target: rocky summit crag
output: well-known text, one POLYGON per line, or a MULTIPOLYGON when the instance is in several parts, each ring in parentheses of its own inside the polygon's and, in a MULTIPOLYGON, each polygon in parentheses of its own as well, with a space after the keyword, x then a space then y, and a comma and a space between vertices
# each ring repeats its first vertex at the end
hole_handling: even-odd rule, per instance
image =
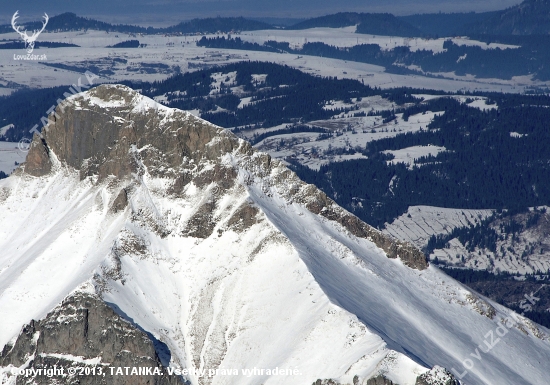
MULTIPOLYGON (((514 383, 540 384, 548 375, 543 365, 550 353, 548 330, 472 292, 427 263, 423 254, 413 246, 380 233, 340 207, 314 186, 303 182, 283 164, 258 151, 231 133, 183 111, 167 108, 121 85, 104 85, 67 99, 51 116, 42 136, 34 136, 27 161, 15 174, 0 182, 0 340, 3 349, 0 373, 8 381, 22 383, 26 378, 9 376, 13 369, 38 368, 46 358, 65 366, 110 363, 188 369, 181 379, 162 375, 148 383, 233 384, 299 385, 312 384, 453 385, 452 367, 471 384, 514 383), (462 362, 485 340, 487 333, 500 327, 508 319, 504 341, 483 353, 482 362, 466 370, 462 362)), ((37 379, 38 383, 67 383, 70 379, 37 379)))
MULTIPOLYGON (((35 370, 31 376, 17 376, 16 384, 71 384, 94 385, 98 384, 121 385, 171 385, 184 384, 179 377, 169 375, 162 365, 151 339, 147 334, 119 316, 106 304, 96 296, 85 293, 76 293, 65 300, 42 320, 32 321, 23 327, 22 331, 13 345, 6 345, 0 355, 0 366, 25 367, 26 370, 35 370), (146 376, 130 375, 116 375, 116 368, 150 368, 150 372, 159 374, 146 376), (63 368, 63 375, 53 377, 39 371, 39 369, 63 368), (70 368, 79 369, 72 373, 68 372, 70 368), (94 370, 96 374, 90 375, 90 370, 94 370)), ((9 382, 15 376, 9 376, 9 382)))
MULTIPOLYGON (((256 152, 249 144, 240 140, 232 134, 184 112, 149 103, 146 99, 124 87, 116 86, 100 86, 88 92, 86 97, 73 97, 57 109, 40 139, 37 134, 30 148, 24 172, 34 176, 44 176, 52 171, 51 153, 55 154, 57 160, 80 171, 81 180, 88 176, 98 175, 100 181, 108 177, 123 180, 146 171, 151 175, 173 179, 173 192, 181 191, 190 181, 200 187, 215 183, 224 191, 235 186, 236 170, 232 167, 223 167, 215 163, 213 169, 200 174, 199 178, 191 178, 191 170, 201 166, 201 162, 216 162, 221 154, 237 151, 242 155, 251 156, 256 152), (64 107, 68 104, 73 104, 74 108, 64 107)), ((426 258, 419 250, 408 244, 394 240, 362 222, 356 217, 342 209, 322 192, 313 186, 301 182, 291 170, 284 170, 278 178, 295 183, 294 189, 288 192, 289 199, 294 199, 304 203, 309 210, 339 223, 357 237, 370 239, 387 253, 390 258, 400 258, 409 266, 421 270, 427 267, 426 258)), ((265 175, 281 166, 279 161, 272 160, 269 155, 263 153, 251 167, 258 168, 265 175)), ((209 227, 206 218, 213 207, 211 203, 206 203, 197 219, 197 226, 206 230, 202 237, 208 237, 209 227)), ((114 207, 116 211, 127 193, 125 189, 114 207)))

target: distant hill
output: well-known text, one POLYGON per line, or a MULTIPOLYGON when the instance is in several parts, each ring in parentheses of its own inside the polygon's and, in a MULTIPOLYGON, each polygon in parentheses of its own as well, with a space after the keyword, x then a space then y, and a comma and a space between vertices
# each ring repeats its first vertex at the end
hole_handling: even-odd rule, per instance
POLYGON ((319 27, 340 28, 350 26, 357 25, 357 33, 411 37, 418 36, 422 36, 422 32, 405 21, 401 20, 390 14, 380 14, 362 13, 344 12, 311 19, 299 23, 287 28, 293 30, 298 30, 319 27))
POLYGON ((425 14, 419 14, 397 17, 399 19, 408 23, 422 32, 427 35, 435 37, 446 37, 464 34, 468 32, 467 26, 473 23, 477 23, 482 22, 494 16, 502 14, 501 10, 496 12, 474 13, 475 12, 465 13, 447 13, 425 14))
POLYGON ((292 30, 299 30, 320 27, 336 28, 340 28, 350 26, 357 25, 361 23, 365 14, 349 12, 343 12, 341 13, 333 14, 305 20, 296 24, 286 28, 292 30))
MULTIPOLYGON (((147 28, 138 26, 126 25, 115 25, 92 19, 81 17, 71 12, 67 12, 50 18, 45 31, 69 31, 86 29, 90 29, 114 32, 139 33, 146 33, 155 29, 151 28, 147 28)), ((42 25, 41 21, 34 21, 36 22, 24 23, 25 28, 30 29, 39 29, 42 25)), ((0 32, 8 32, 12 31, 11 25, 7 25, 0 28, 0 32)))
POLYGON ((468 25, 468 29, 471 33, 497 35, 545 35, 550 34, 550 0, 525 0, 523 3, 498 13, 486 20, 468 25))
MULTIPOLYGON (((115 25, 92 19, 81 17, 73 13, 68 12, 55 16, 51 17, 45 31, 70 31, 86 29, 98 30, 112 32, 153 34, 158 33, 214 33, 219 31, 223 32, 256 30, 273 28, 271 25, 260 21, 249 20, 242 17, 195 19, 177 24, 173 26, 165 28, 157 28, 118 24, 115 25)), ((23 24, 26 29, 39 29, 42 25, 40 21, 23 24)), ((0 33, 8 33, 13 31, 11 25, 4 25, 0 27, 0 33)))
POLYGON ((306 20, 306 18, 295 18, 273 17, 252 17, 251 20, 255 20, 263 22, 275 27, 281 27, 283 28, 291 26, 306 20))
POLYGON ((137 40, 127 40, 129 41, 125 41, 109 46, 106 47, 108 48, 136 48, 140 47, 140 42, 137 40))
POLYGON ((219 31, 223 32, 238 31, 248 31, 274 28, 271 25, 260 21, 246 19, 242 17, 232 17, 228 18, 216 17, 218 18, 195 19, 172 26, 162 30, 163 32, 174 33, 215 33, 219 31))
POLYGON ((423 35, 422 32, 408 23, 398 19, 393 14, 365 14, 363 20, 358 26, 356 32, 366 34, 373 34, 391 36, 414 37, 418 37, 423 35))

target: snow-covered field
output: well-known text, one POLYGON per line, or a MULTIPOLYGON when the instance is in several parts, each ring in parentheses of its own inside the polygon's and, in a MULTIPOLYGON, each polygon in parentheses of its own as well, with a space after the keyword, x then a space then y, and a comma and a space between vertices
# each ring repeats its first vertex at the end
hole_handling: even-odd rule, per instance
MULTIPOLYGON (((163 79, 176 71, 191 71, 205 66, 220 65, 237 61, 250 60, 269 61, 290 66, 317 75, 361 80, 373 86, 387 88, 407 86, 411 87, 442 90, 453 92, 466 90, 473 91, 521 92, 532 85, 547 86, 528 77, 509 80, 471 78, 453 76, 457 79, 444 79, 414 75, 397 75, 385 73, 383 67, 367 64, 326 58, 259 52, 196 47, 196 42, 203 36, 192 36, 132 35, 89 30, 76 32, 42 33, 40 40, 77 44, 81 48, 36 49, 34 54, 47 54, 45 62, 72 65, 95 65, 115 73, 103 75, 103 81, 139 80, 150 81, 163 79), (104 48, 129 39, 137 39, 148 46, 142 48, 104 48), (153 73, 138 70, 144 66, 159 63, 167 65, 171 68, 165 73, 153 73), (125 59, 127 63, 112 63, 112 59, 125 59)), ((309 41, 321 41, 340 46, 346 46, 364 42, 376 43, 383 47, 391 48, 405 44, 412 48, 439 50, 443 43, 442 39, 434 40, 412 39, 354 34, 349 28, 337 29, 322 28, 302 31, 284 31, 278 30, 247 32, 240 35, 241 39, 260 42, 271 39, 288 39, 299 44, 309 41)), ((0 59, 0 84, 6 86, 14 83, 31 87, 47 87, 73 84, 82 73, 52 68, 33 61, 14 60, 14 55, 25 54, 24 50, 3 50, 0 59)), ((456 40, 457 44, 485 44, 460 38, 456 40)), ((19 39, 15 32, 0 35, 4 39, 19 39)), ((3 93, 10 91, 4 88, 3 93)))
MULTIPOLYGON (((330 138, 320 137, 320 133, 308 133, 275 135, 265 139, 255 145, 255 147, 281 160, 290 157, 313 169, 319 169, 321 165, 331 162, 365 158, 359 152, 371 141, 394 137, 399 134, 417 132, 427 127, 436 114, 441 114, 445 112, 430 112, 410 116, 407 122, 403 120, 402 114, 397 114, 396 120, 384 124, 381 116, 352 117, 355 113, 394 108, 393 104, 377 96, 370 98, 363 98, 363 107, 347 114, 343 113, 334 116, 333 119, 310 122, 311 125, 329 129, 334 133, 330 138), (356 154, 338 154, 338 149, 347 151, 354 150, 356 154)), ((424 149, 414 149, 416 158, 431 152, 435 154, 443 150, 438 147, 428 147, 424 149)), ((400 150, 395 153, 400 154, 404 150, 400 150)), ((405 160, 407 151, 402 156, 405 160)), ((251 133, 264 131, 257 130, 251 133)), ((246 135, 251 137, 250 132, 246 135)), ((334 105, 341 107, 338 103, 334 105)))
POLYGON ((440 153, 446 151, 445 147, 436 146, 432 145, 426 146, 414 146, 397 150, 388 150, 383 152, 387 154, 392 154, 395 158, 387 162, 392 164, 403 163, 407 165, 411 168, 416 165, 415 161, 422 157, 432 156, 436 156, 440 153))
POLYGON ((4 137, 10 129, 14 128, 14 126, 13 124, 9 124, 2 127, 0 127, 0 138, 4 137))
POLYGON ((384 232, 396 238, 408 241, 420 248, 425 247, 430 237, 434 235, 448 234, 456 228, 471 227, 493 214, 493 210, 475 210, 443 208, 428 206, 411 206, 406 213, 397 218, 390 224, 386 224, 384 232))
MULTIPOLYGON (((430 257, 451 266, 464 267, 495 272, 504 272, 524 274, 531 274, 539 272, 547 272, 550 268, 550 243, 547 236, 550 226, 550 215, 545 213, 540 215, 538 222, 528 226, 518 233, 512 234, 504 232, 500 225, 505 226, 510 223, 510 218, 498 219, 492 219, 489 228, 495 231, 498 236, 495 252, 478 246, 471 250, 457 238, 450 239, 445 247, 434 250, 430 257)), ((494 215, 495 210, 474 210, 443 208, 426 206, 411 206, 406 213, 397 218, 390 224, 386 223, 384 232, 398 239, 408 241, 423 249, 432 235, 448 235, 456 228, 472 228, 494 215)), ((512 218, 518 223, 526 224, 528 217, 524 214, 520 214, 512 218)))
POLYGON ((340 28, 314 28, 302 30, 275 30, 243 31, 238 36, 244 41, 252 42, 260 44, 270 40, 280 42, 289 42, 291 48, 300 49, 306 43, 320 42, 337 47, 350 47, 363 44, 375 44, 379 46, 384 50, 389 50, 399 47, 408 47, 411 51, 424 50, 431 51, 435 53, 439 53, 444 51, 443 45, 447 39, 458 45, 478 46, 484 49, 511 49, 520 48, 517 46, 493 43, 489 44, 463 37, 429 39, 421 38, 410 38, 364 34, 355 34, 356 26, 340 28))
POLYGON ((18 148, 18 143, 8 142, 4 142, 0 141, 0 171, 1 171, 9 175, 19 166, 17 165, 25 161, 27 153, 18 148))
POLYGON ((487 97, 476 96, 450 95, 441 96, 441 95, 416 94, 411 95, 422 100, 427 101, 436 99, 444 97, 450 97, 455 99, 463 104, 466 102, 468 106, 472 107, 477 108, 484 111, 487 110, 498 109, 498 105, 495 103, 491 104, 487 97))
MULTIPOLYGON (((371 114, 376 111, 387 111, 397 108, 396 104, 380 96, 353 98, 348 104, 336 99, 324 105, 326 110, 350 109, 350 112, 336 114, 329 119, 310 122, 310 125, 326 128, 334 133, 331 137, 321 136, 317 133, 308 132, 274 135, 262 140, 254 146, 272 156, 284 161, 289 157, 313 169, 318 169, 325 163, 365 158, 360 152, 371 141, 394 137, 399 134, 415 132, 426 129, 436 116, 445 113, 441 111, 422 113, 410 116, 408 120, 404 120, 402 114, 396 114, 397 118, 393 121, 384 124, 381 116, 353 116, 359 114, 371 114), (348 153, 343 153, 337 150, 344 150, 348 153)), ((395 159, 387 162, 391 163, 405 163, 411 167, 415 164, 415 160, 428 155, 436 156, 447 149, 443 147, 430 145, 431 146, 417 146, 395 150, 389 150, 384 152, 394 155, 395 159)), ((497 104, 488 104, 487 97, 454 95, 445 96, 424 94, 412 95, 426 101, 444 97, 451 97, 463 103, 468 102, 469 107, 486 110, 499 108, 497 104)), ((240 135, 251 140, 255 134, 259 135, 271 131, 285 129, 285 124, 270 128, 245 131, 240 135)), ((248 98, 243 98, 241 104, 249 103, 248 98)))
MULTIPOLYGON (((550 228, 550 217, 545 213, 537 223, 516 233, 505 233, 500 226, 505 226, 510 223, 510 218, 496 219, 490 224, 490 228, 495 231, 498 236, 495 250, 490 250, 486 248, 476 247, 472 251, 457 238, 451 239, 443 249, 434 249, 431 258, 437 258, 442 263, 455 266, 486 270, 496 272, 504 272, 524 274, 544 273, 550 270, 550 243, 547 238, 550 228)), ((513 218, 519 223, 525 224, 526 219, 524 214, 519 214, 513 218)))

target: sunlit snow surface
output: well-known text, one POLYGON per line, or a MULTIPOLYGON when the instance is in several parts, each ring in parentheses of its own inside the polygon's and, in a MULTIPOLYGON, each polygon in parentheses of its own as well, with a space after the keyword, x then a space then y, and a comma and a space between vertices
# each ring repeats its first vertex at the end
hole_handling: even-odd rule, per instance
MULTIPOLYGON (((177 71, 193 71, 206 66, 221 65, 238 61, 256 60, 267 61, 288 65, 316 75, 363 80, 366 84, 383 88, 408 86, 416 88, 437 89, 454 92, 459 90, 521 92, 528 86, 544 86, 548 83, 535 81, 529 76, 515 77, 510 80, 492 79, 477 79, 471 76, 457 76, 453 74, 442 74, 449 79, 410 75, 398 75, 386 73, 383 67, 364 63, 291 54, 286 54, 197 47, 196 42, 203 36, 130 35, 122 33, 109 33, 101 31, 88 30, 71 32, 45 32, 40 35, 40 40, 76 44, 80 48, 35 49, 34 54, 48 56, 44 63, 72 65, 92 64, 114 73, 102 76, 102 82, 124 80, 151 81, 164 79, 177 71), (120 42, 136 38, 145 48, 105 48, 120 42), (141 70, 143 64, 150 65, 160 63, 170 66, 164 71, 150 73, 141 70), (113 65, 111 59, 125 59, 127 63, 117 62, 113 65)), ((267 40, 289 41, 293 47, 299 47, 307 42, 323 42, 340 47, 346 47, 359 44, 377 44, 383 49, 392 49, 398 46, 408 46, 411 50, 424 49, 439 53, 443 48, 444 39, 432 39, 408 38, 354 34, 354 27, 340 28, 319 28, 295 31, 272 30, 245 32, 238 35, 242 40, 261 43, 267 40)), ((0 93, 8 93, 14 83, 32 87, 48 87, 74 84, 82 73, 50 67, 35 61, 14 60, 14 55, 24 55, 27 51, 21 50, 2 50, 0 57, 0 85, 9 88, 0 88, 0 93)), ((476 45, 485 49, 502 48, 514 49, 515 46, 492 44, 488 46, 484 43, 463 38, 452 38, 457 45, 476 45)), ((19 40, 19 36, 14 32, 1 34, 0 38, 19 40)), ((212 38, 219 35, 206 35, 212 38)))
POLYGON ((470 227, 474 226, 493 214, 493 210, 475 210, 443 208, 428 206, 411 206, 406 213, 396 219, 390 224, 386 224, 384 232, 388 233, 398 239, 406 240, 421 248, 425 246, 432 235, 450 234, 456 228, 470 227))
POLYGON ((519 46, 493 43, 489 44, 464 37, 428 39, 424 38, 414 38, 390 36, 384 36, 368 34, 355 34, 356 26, 340 28, 314 28, 302 30, 279 30, 245 31, 240 34, 241 39, 251 42, 262 44, 267 41, 289 42, 291 48, 300 48, 306 43, 321 42, 330 45, 340 47, 351 47, 355 45, 368 44, 375 44, 380 46, 384 50, 389 50, 399 47, 407 47, 413 52, 420 50, 425 50, 437 53, 445 51, 443 47, 445 41, 449 40, 458 45, 477 46, 483 49, 515 49, 519 46))
MULTIPOLYGON (((387 162, 390 164, 395 164, 402 163, 408 165, 410 169, 416 164, 415 162, 422 157, 435 156, 440 153, 446 151, 445 147, 430 145, 426 146, 414 146, 401 149, 397 150, 388 150, 384 151, 384 153, 393 155, 395 158, 387 162)), ((421 166, 421 163, 418 165, 421 166)))
MULTIPOLYGON (((251 161, 237 152, 225 155, 219 160, 238 169, 238 185, 217 197, 218 230, 241 202, 248 200, 260 208, 259 222, 241 233, 215 230, 206 240, 183 236, 176 230, 192 216, 201 201, 213 193, 209 186, 202 190, 190 183, 180 198, 168 197, 170 181, 145 174, 136 179, 137 187, 125 212, 111 214, 108 207, 118 192, 115 180, 97 184, 90 178, 80 181, 78 173, 56 162, 53 174, 42 178, 14 175, 0 183, 0 347, 12 339, 24 323, 41 318, 74 289, 99 290, 105 300, 118 306, 128 317, 168 345, 172 354, 171 365, 192 368, 297 368, 302 375, 271 377, 214 377, 212 384, 310 384, 318 378, 332 378, 351 384, 353 375, 369 376, 381 373, 400 385, 414 384, 416 376, 435 364, 463 373, 462 361, 472 356, 487 337, 512 312, 496 304, 477 299, 466 288, 431 267, 423 271, 412 270, 397 260, 391 260, 369 240, 356 238, 339 225, 307 210, 304 206, 283 198, 291 186, 276 176, 285 169, 280 164, 266 175, 243 166, 251 161), (163 238, 130 217, 130 212, 152 212, 171 235, 163 238), (131 251, 121 254, 119 270, 112 249, 137 239, 143 240, 144 252, 131 251), (483 315, 493 306, 494 318, 483 315)), ((547 362, 550 352, 547 330, 523 319, 474 365, 465 378, 469 384, 545 384, 548 376, 547 362)), ((134 98, 135 107, 144 112, 162 108, 146 98, 134 98)))
POLYGON ((8 175, 21 163, 25 162, 26 156, 25 148, 26 143, 22 143, 23 150, 19 148, 18 143, 10 142, 0 142, 0 170, 8 175))
MULTIPOLYGON (((434 250, 429 257, 433 259, 437 257, 439 261, 454 266, 464 267, 472 269, 524 274, 532 274, 542 271, 547 271, 550 267, 550 257, 547 244, 547 219, 542 219, 540 225, 525 228, 514 238, 509 236, 500 229, 500 221, 494 218, 489 227, 499 235, 494 250, 476 246, 473 250, 462 243, 457 236, 449 240, 443 248, 434 250), (533 244, 539 245, 535 253, 519 258, 522 252, 533 244)), ((449 236, 456 228, 471 228, 480 225, 494 214, 496 210, 457 209, 426 206, 410 206, 408 211, 397 218, 390 223, 386 223, 384 232, 402 240, 408 241, 420 248, 425 248, 431 236, 449 236)), ((538 208, 548 210, 545 206, 538 208)))

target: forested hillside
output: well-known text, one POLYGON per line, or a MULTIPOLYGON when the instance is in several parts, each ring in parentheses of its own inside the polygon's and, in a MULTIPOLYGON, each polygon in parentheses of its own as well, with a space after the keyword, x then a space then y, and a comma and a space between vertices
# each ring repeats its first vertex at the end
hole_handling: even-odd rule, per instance
MULTIPOLYGON (((236 132, 256 128, 255 140, 266 138, 260 129, 284 125, 298 125, 314 121, 329 120, 340 114, 354 115, 357 106, 350 101, 380 95, 402 107, 392 110, 368 112, 380 116, 382 124, 391 126, 399 114, 404 121, 431 111, 441 112, 420 132, 398 134, 391 138, 371 141, 359 148, 349 149, 353 154, 357 151, 363 154, 363 159, 326 164, 317 171, 296 164, 296 170, 304 180, 316 184, 339 203, 373 225, 380 226, 405 212, 412 204, 447 207, 509 209, 550 204, 550 181, 548 177, 550 153, 550 134, 546 127, 550 117, 550 97, 495 94, 486 95, 491 109, 481 110, 452 98, 437 98, 426 102, 410 96, 414 93, 424 93, 428 91, 406 89, 380 90, 352 80, 316 77, 288 67, 265 62, 244 62, 174 76, 162 82, 133 84, 147 96, 161 98, 166 105, 186 110, 197 110, 203 118, 221 126, 233 128, 236 132), (388 151, 427 145, 437 146, 446 150, 434 156, 417 159, 415 167, 389 162, 392 158, 388 151), (326 108, 335 100, 345 101, 340 107, 326 108)), ((28 134, 28 130, 35 124, 41 125, 41 115, 67 91, 64 87, 40 90, 23 90, 1 100, 0 115, 6 124, 14 124, 15 128, 7 131, 7 140, 17 141, 28 134)), ((326 129, 309 128, 302 131, 327 135, 326 129)), ((289 127, 284 133, 293 134, 299 130, 289 127)), ((328 141, 337 132, 328 132, 328 141)))
POLYGON ((547 122, 550 118, 550 97, 538 97, 503 95, 491 95, 498 104, 498 109, 483 111, 468 106, 453 99, 443 98, 419 104, 403 112, 408 115, 426 111, 442 111, 423 132, 398 135, 394 138, 370 142, 364 151, 368 158, 324 165, 317 171, 299 165, 295 166, 300 177, 319 186, 340 204, 354 212, 368 223, 380 226, 405 212, 409 206, 420 205, 475 209, 513 209, 550 204, 550 180, 547 176, 549 172, 550 147, 546 145, 550 139, 547 122), (384 151, 401 149, 421 145, 443 146, 447 150, 437 155, 419 159, 412 169, 403 163, 393 164, 387 162, 392 158, 384 155, 384 151))
POLYGON ((306 20, 285 29, 297 30, 320 27, 338 28, 357 25, 357 33, 373 34, 377 35, 410 37, 421 36, 422 32, 405 21, 387 13, 362 13, 344 12, 306 20))
POLYGON ((472 32, 467 27, 473 23, 481 23, 486 20, 501 13, 500 11, 492 12, 476 13, 472 12, 466 13, 441 13, 419 14, 404 16, 398 16, 399 19, 408 23, 421 31, 425 35, 433 37, 447 37, 459 35, 468 35, 472 32))
POLYGON ((470 33, 479 34, 502 35, 546 35, 550 33, 550 0, 525 0, 520 4, 500 12, 494 15, 487 20, 479 21, 468 26, 470 33))

